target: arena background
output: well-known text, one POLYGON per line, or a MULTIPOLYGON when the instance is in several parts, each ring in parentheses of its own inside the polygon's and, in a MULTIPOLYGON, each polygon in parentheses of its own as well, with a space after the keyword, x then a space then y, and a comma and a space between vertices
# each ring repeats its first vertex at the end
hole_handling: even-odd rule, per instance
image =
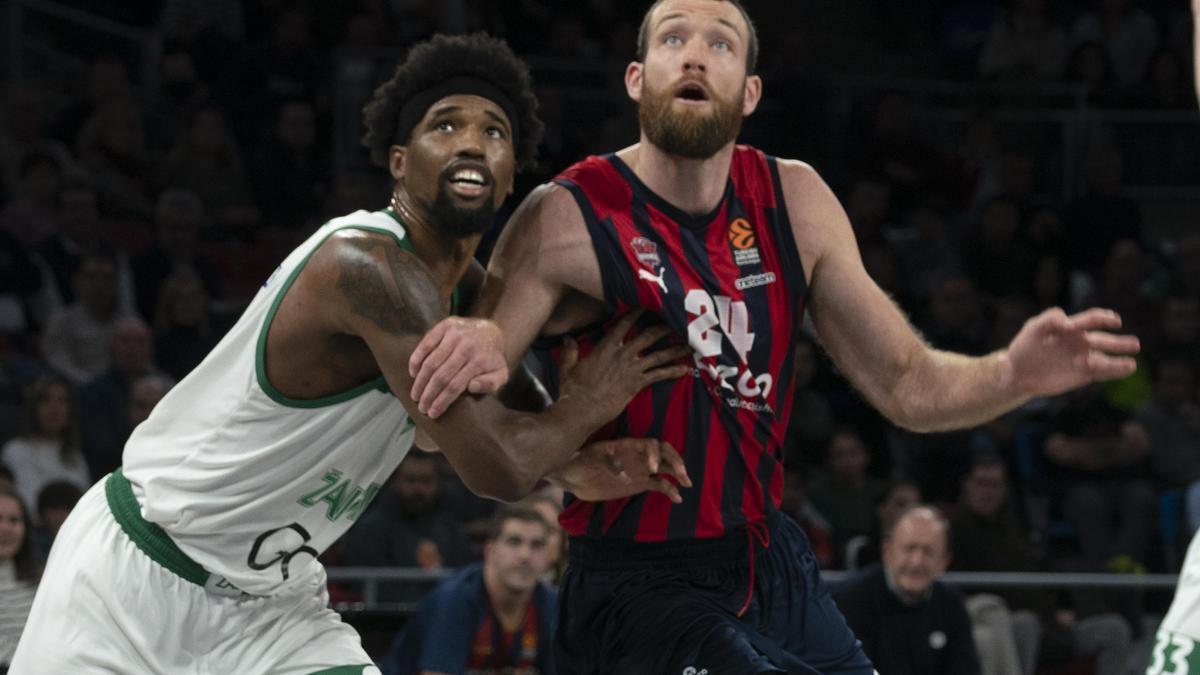
MULTIPOLYGON (((805 523, 831 569, 845 568, 851 540, 866 535, 885 481, 904 476, 916 481, 925 499, 953 511, 973 452, 995 452, 1007 459, 1013 515, 1031 534, 1043 570, 1141 575, 1176 572, 1189 536, 1185 491, 1200 478, 1200 433, 1195 367, 1200 337, 1200 130, 1191 70, 1191 15, 1185 0, 1035 1, 745 0, 760 33, 765 99, 745 126, 741 141, 813 164, 834 188, 851 216, 868 269, 935 346, 979 354, 1006 344, 1025 318, 1050 305, 1115 307, 1143 344, 1142 368, 1134 377, 1057 401, 1038 401, 984 428, 922 437, 893 428, 863 404, 820 355, 807 360, 786 456, 791 473, 787 508, 805 523), (1123 561, 1089 559, 1063 504, 1078 481, 1121 480, 1152 495, 1152 514, 1136 525, 1148 535, 1123 561), (1090 474, 1056 464, 1044 447, 1053 435, 1120 440, 1126 423, 1143 425, 1152 447, 1136 461, 1090 474), (865 466, 832 466, 826 460, 831 440, 845 436, 866 450, 865 466), (1159 375, 1165 362, 1187 393, 1164 401, 1159 375)), ((451 0, 84 2, 9 0, 0 4, 4 106, 0 118, 0 359, 0 442, 23 434, 27 385, 58 367, 44 329, 75 300, 74 276, 89 249, 118 251, 113 293, 151 328, 155 349, 125 379, 159 371, 180 379, 222 333, 287 251, 328 217, 385 206, 389 178, 369 164, 361 144, 361 106, 414 42, 438 32, 486 31, 505 38, 530 63, 547 129, 538 169, 521 176, 509 209, 534 186, 587 154, 616 150, 637 140, 636 114, 621 81, 646 3, 611 0, 451 0), (191 271, 203 283, 163 299, 169 277, 191 271)), ((136 418, 103 392, 129 397, 129 387, 65 372, 73 386, 75 437, 93 475, 102 475, 136 418)), ((338 584, 336 599, 375 653, 384 647, 424 586, 379 597, 353 581, 338 584)), ((422 514, 420 527, 453 541, 478 541, 479 521, 492 507, 472 497, 444 470, 434 512, 422 514)), ((1159 591, 1129 591, 1111 600, 1146 641, 1168 599, 1159 591)), ((352 546, 329 553, 329 565, 361 565, 352 546)), ((467 561, 478 550, 452 554, 442 544, 441 568, 467 561)), ((437 578, 396 560, 412 577, 437 578)), ((1112 517, 1132 517, 1118 499, 1112 517)))

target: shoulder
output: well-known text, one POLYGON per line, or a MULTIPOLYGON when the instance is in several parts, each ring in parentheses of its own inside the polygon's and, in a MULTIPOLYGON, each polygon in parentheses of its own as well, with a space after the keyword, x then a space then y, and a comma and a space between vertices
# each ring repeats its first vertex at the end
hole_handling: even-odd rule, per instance
POLYGON ((445 606, 448 602, 463 606, 473 605, 481 600, 484 589, 482 564, 476 563, 467 566, 439 583, 430 594, 430 603, 435 606, 445 606))
POLYGON ((793 159, 776 158, 776 160, 781 186, 787 195, 798 194, 803 194, 808 192, 825 191, 829 189, 826 183, 815 168, 804 161, 793 159))

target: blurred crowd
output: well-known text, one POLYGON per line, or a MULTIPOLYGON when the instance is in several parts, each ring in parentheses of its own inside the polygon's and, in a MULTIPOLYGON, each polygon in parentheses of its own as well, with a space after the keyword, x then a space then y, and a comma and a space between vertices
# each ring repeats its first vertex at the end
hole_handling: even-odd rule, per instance
MULTIPOLYGON (((1190 179, 1200 138, 1195 126, 1165 137, 1101 129, 1066 158, 1066 139, 1044 128, 1014 125, 985 101, 953 123, 928 123, 935 101, 917 89, 838 87, 867 74, 940 80, 970 91, 1012 92, 1027 106, 1064 86, 1085 109, 1191 110, 1190 20, 1186 3, 1166 0, 942 0, 923 4, 880 0, 773 3, 746 1, 761 33, 767 97, 742 137, 773 154, 813 161, 850 213, 867 269, 936 347, 979 355, 1006 345, 1027 318, 1047 308, 1111 307, 1143 344, 1141 369, 1129 378, 1052 400, 1036 400, 982 428, 920 436, 890 426, 851 390, 810 338, 797 343, 796 393, 784 458, 789 470, 783 508, 805 527, 824 567, 856 569, 873 563, 897 516, 915 503, 935 504, 946 517, 949 568, 977 570, 1174 571, 1200 519, 1200 234, 1152 237, 1143 223, 1144 204, 1128 196, 1128 175, 1190 179)), ((0 574, 0 594, 27 587, 63 518, 84 488, 119 465, 123 442, 169 388, 201 361, 286 251, 329 217, 386 205, 387 176, 368 170, 355 138, 364 90, 345 83, 382 80, 407 46, 434 33, 485 30, 504 37, 531 63, 548 132, 538 168, 522 180, 517 196, 589 153, 611 151, 636 141, 636 117, 619 84, 646 4, 596 0, 565 4, 539 0, 363 0, 335 3, 277 0, 141 0, 112 6, 68 2, 150 32, 155 49, 144 52, 80 37, 78 28, 46 26, 38 39, 82 64, 78 78, 8 81, 0 119, 0 551, 17 576, 0 574)), ((471 495, 440 457, 413 453, 327 562, 333 564, 452 568, 480 559, 496 505, 471 495)), ((1054 658, 1055 637, 1089 617, 1118 617, 1136 635, 1145 603, 1138 593, 1005 597, 1008 608, 1033 613, 1054 658)), ((554 495, 532 500, 550 524, 546 578, 564 565, 554 495)), ((386 600, 417 602, 422 591, 400 585, 383 591, 386 600)), ((358 591, 345 587, 334 595, 352 601, 358 591)))

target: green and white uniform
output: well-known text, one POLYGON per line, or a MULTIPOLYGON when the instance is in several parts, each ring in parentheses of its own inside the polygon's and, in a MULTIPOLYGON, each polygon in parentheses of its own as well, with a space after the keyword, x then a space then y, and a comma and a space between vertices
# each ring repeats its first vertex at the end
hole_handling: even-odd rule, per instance
POLYGON ((381 377, 340 394, 314 400, 290 400, 268 382, 264 360, 267 334, 278 306, 310 256, 335 231, 350 228, 388 233, 407 249, 405 229, 390 212, 358 212, 329 222, 293 252, 270 277, 232 329, 197 368, 167 394, 127 441, 122 470, 93 487, 72 513, 58 537, 13 664, 13 673, 73 672, 256 673, 312 672, 335 666, 370 664, 356 634, 326 608, 325 573, 315 558, 345 532, 362 512, 412 446, 415 429, 381 377))
POLYGON ((1173 601, 1157 632, 1155 644, 1146 675, 1200 675, 1200 612, 1200 535, 1192 539, 1181 571, 1173 601))

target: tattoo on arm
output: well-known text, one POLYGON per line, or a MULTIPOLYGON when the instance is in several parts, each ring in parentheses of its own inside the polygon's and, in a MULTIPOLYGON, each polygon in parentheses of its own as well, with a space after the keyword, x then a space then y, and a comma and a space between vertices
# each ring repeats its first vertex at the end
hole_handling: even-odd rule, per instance
POLYGON ((396 335, 421 335, 436 323, 437 292, 423 265, 414 256, 391 243, 369 239, 348 241, 339 256, 339 275, 337 286, 353 312, 372 321, 383 330, 396 335))

